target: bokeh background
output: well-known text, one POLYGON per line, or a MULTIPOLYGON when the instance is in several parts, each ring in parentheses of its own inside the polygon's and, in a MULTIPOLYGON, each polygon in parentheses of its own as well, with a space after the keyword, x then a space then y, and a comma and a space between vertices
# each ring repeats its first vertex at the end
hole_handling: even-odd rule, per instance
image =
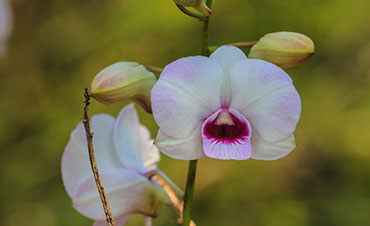
MULTIPOLYGON (((316 54, 304 65, 286 70, 291 76, 302 98, 303 112, 296 131, 297 149, 285 158, 275 161, 221 161, 204 158, 200 160, 197 176, 194 209, 194 218, 198 225, 275 226, 370 226, 370 13, 370 0, 325 0, 287 0, 283 1, 265 0, 213 0, 214 11, 210 26, 210 43, 214 45, 239 41, 252 41, 272 31, 297 31, 309 36, 316 42, 316 54)), ((180 13, 171 0, 107 0, 12 0, 15 21, 7 52, 0 60, 0 226, 70 226, 91 225, 91 221, 74 210, 62 184, 60 169, 61 156, 70 134, 82 117, 83 89, 89 86, 95 74, 105 67, 118 61, 135 61, 148 65, 163 66, 180 57, 200 54, 201 23, 180 13)), ((162 155, 160 166, 180 187, 184 187, 187 168, 187 162, 172 159, 162 155)), ((153 225, 175 225, 176 213, 169 207, 164 207, 153 225)), ((93 101, 90 114, 105 112, 115 116, 126 102, 107 106, 93 101)), ((149 127, 154 135, 158 129, 151 116, 138 109, 142 123, 149 127)), ((141 217, 136 216, 130 220, 128 225, 142 225, 141 217)))

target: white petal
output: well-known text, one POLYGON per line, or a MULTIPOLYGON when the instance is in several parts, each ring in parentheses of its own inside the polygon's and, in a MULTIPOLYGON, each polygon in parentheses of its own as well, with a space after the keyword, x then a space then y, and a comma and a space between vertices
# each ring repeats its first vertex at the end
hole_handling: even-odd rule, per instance
MULTIPOLYGON (((126 224, 129 219, 130 219, 131 215, 122 215, 124 216, 120 216, 115 219, 114 219, 116 226, 122 226, 126 224)), ((107 226, 107 222, 105 220, 99 221, 101 220, 98 220, 94 222, 93 226, 107 226)))
POLYGON ((213 52, 210 57, 213 60, 217 61, 219 65, 223 68, 225 74, 230 74, 232 67, 237 63, 242 60, 246 60, 247 58, 245 54, 238 48, 233 46, 222 46, 213 52))
MULTIPOLYGON (((87 146, 85 130, 83 124, 79 123, 76 129, 71 133, 71 137, 65 149, 62 159, 62 176, 65 188, 69 196, 73 197, 79 184, 84 180, 92 175, 87 146)), ((116 155, 114 146, 113 145, 113 130, 114 120, 111 116, 103 114, 95 115, 91 118, 91 129, 94 133, 93 142, 95 155, 99 171, 100 170, 123 167, 123 165, 117 160, 118 156, 116 155)))
POLYGON ((159 150, 168 156, 176 159, 187 160, 193 160, 198 159, 205 156, 202 145, 201 130, 201 126, 199 126, 187 137, 182 139, 170 137, 165 134, 160 130, 158 132, 157 137, 155 141, 155 145, 157 146, 159 150))
POLYGON ((149 130, 144 126, 140 126, 140 135, 139 137, 140 141, 139 146, 141 160, 143 164, 147 171, 149 171, 157 169, 157 165, 160 159, 160 157, 159 152, 157 148, 154 144, 154 140, 152 139, 151 139, 149 130))
MULTIPOLYGON (((113 217, 138 213, 150 216, 156 216, 161 205, 163 203, 167 202, 168 197, 162 189, 154 185, 150 181, 133 170, 123 169, 115 169, 113 170, 102 171, 100 174, 103 186, 107 196, 111 209, 113 217)), ((94 178, 90 177, 78 187, 76 194, 73 198, 73 205, 79 212, 87 217, 97 220, 104 220, 105 218, 104 210, 101 202, 94 178)))
POLYGON ((146 145, 150 140, 143 141, 140 136, 141 132, 138 116, 133 104, 130 104, 122 109, 118 116, 115 124, 114 133, 114 142, 118 156, 121 161, 126 167, 131 169, 135 169, 142 173, 147 172, 142 162, 141 158, 140 149, 145 144, 141 144, 141 142, 145 142, 146 145))
POLYGON ((232 91, 230 81, 230 76, 231 70, 234 65, 242 60, 246 60, 247 58, 243 52, 240 49, 233 46, 223 46, 219 48, 210 56, 210 60, 211 59, 217 62, 222 68, 224 73, 220 97, 221 104, 226 107, 229 107, 232 99, 232 91))
POLYGON ((252 157, 253 159, 262 160, 275 160, 283 157, 290 153, 296 146, 294 136, 293 134, 287 138, 283 140, 273 143, 262 140, 261 138, 256 135, 252 135, 252 157))
POLYGON ((300 98, 294 86, 290 77, 280 68, 272 64, 262 60, 252 59, 247 59, 236 64, 233 68, 231 74, 232 100, 231 107, 235 108, 246 117, 259 136, 265 140, 271 142, 275 142, 284 139, 293 133, 295 129, 299 119, 301 111, 301 103, 300 98))
POLYGON ((173 62, 166 66, 154 87, 151 94, 153 115, 161 130, 166 134, 172 137, 179 138, 183 138, 188 137, 193 130, 203 122, 201 121, 211 114, 220 107, 220 96, 223 77, 223 73, 221 68, 215 61, 206 57, 197 56, 182 58, 173 62))

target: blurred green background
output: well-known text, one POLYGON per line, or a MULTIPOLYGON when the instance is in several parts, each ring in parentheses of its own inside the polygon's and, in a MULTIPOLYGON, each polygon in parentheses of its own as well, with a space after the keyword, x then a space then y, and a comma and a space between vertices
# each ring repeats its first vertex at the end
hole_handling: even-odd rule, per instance
MULTIPOLYGON (((303 111, 296 133, 297 149, 285 158, 273 162, 251 160, 245 161, 221 161, 204 158, 199 161, 196 185, 194 219, 198 225, 275 226, 366 226, 370 225, 370 16, 370 0, 326 0, 285 1, 263 0, 213 0, 214 11, 210 26, 210 43, 214 45, 239 41, 253 41, 267 33, 277 31, 297 31, 310 36, 316 43, 316 54, 304 65, 286 70, 292 77, 302 99, 303 111)), ((200 54, 201 22, 181 14, 171 0, 52 0, 12 0, 15 22, 7 54, 0 62, 0 226, 64 226, 91 225, 91 221, 74 210, 62 184, 60 172, 60 160, 70 134, 82 117, 83 88, 89 85, 96 73, 105 67, 118 61, 135 61, 148 65, 163 66, 180 57, 200 54)), ((160 166, 180 187, 184 187, 188 163, 163 156, 160 166)), ((175 225, 176 215, 170 207, 162 207, 160 216, 154 221, 154 225, 175 225)), ((124 103, 105 106, 93 100, 90 113, 106 112, 116 116, 124 103)), ((149 127, 154 135, 157 129, 152 117, 139 109, 142 123, 149 127)), ((134 217, 127 225, 142 225, 141 217, 134 217)))

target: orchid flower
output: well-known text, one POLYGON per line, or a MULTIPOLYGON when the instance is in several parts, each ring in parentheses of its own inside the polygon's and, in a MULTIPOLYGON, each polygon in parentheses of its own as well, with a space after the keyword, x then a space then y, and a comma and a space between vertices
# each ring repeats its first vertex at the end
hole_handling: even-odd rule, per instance
POLYGON ((10 34, 10 33, 12 26, 12 15, 10 7, 8 0, 0 0, 0 57, 6 50, 6 46, 8 37, 10 34))
POLYGON ((272 160, 280 158, 291 152, 295 147, 294 132, 301 114, 301 101, 289 75, 280 68, 266 61, 255 59, 248 59, 242 51, 232 46, 223 46, 218 49, 209 57, 197 56, 181 58, 171 63, 165 67, 151 93, 153 115, 160 128, 155 142, 157 147, 168 156, 179 159, 189 160, 198 159, 205 156, 217 159, 228 159, 243 160, 251 158, 262 160, 272 160))
MULTIPOLYGON (((137 213, 152 217, 156 216, 162 203, 168 204, 169 200, 167 195, 155 181, 146 177, 147 172, 156 169, 160 154, 150 138, 150 134, 147 128, 139 124, 138 116, 132 103, 121 110, 117 119, 105 114, 94 115, 91 119, 91 128, 94 133, 94 138, 93 142, 97 164, 101 178, 111 209, 114 218, 115 218, 117 225, 124 225, 128 220, 131 214, 137 213)), ((85 131, 82 123, 79 123, 76 129, 72 132, 71 137, 65 149, 62 159, 62 176, 65 188, 68 194, 72 199, 73 207, 80 213, 89 218, 96 220, 93 226, 106 225, 104 211, 90 166, 86 140, 85 131)))

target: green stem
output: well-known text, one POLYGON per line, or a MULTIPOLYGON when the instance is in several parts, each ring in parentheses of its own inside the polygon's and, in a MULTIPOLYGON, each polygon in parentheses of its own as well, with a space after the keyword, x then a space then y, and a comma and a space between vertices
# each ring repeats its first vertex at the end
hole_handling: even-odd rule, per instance
POLYGON ((196 172, 197 164, 197 160, 190 160, 189 165, 187 178, 185 194, 184 198, 184 202, 183 221, 183 226, 189 226, 191 220, 191 216, 193 197, 194 189, 196 172))
MULTIPOLYGON (((192 206, 195 183, 195 180, 197 164, 197 160, 190 160, 189 165, 187 179, 185 192, 184 199, 183 223, 183 226, 189 226, 191 219, 192 206)), ((209 16, 208 19, 203 21, 202 41, 201 54, 201 55, 205 56, 209 56, 210 54, 208 43, 208 36, 209 20, 209 16)), ((211 10, 212 0, 207 0, 208 1, 206 3, 211 10)))
POLYGON ((163 69, 158 67, 148 65, 144 67, 146 68, 146 69, 151 72, 156 73, 160 73, 164 70, 163 69))
MULTIPOLYGON (((201 55, 205 56, 209 56, 210 54, 208 43, 208 39, 209 21, 209 16, 208 19, 204 21, 203 22, 202 40, 201 55)), ((206 2, 209 8, 211 9, 212 1, 213 0, 207 0, 207 2, 206 2)))
MULTIPOLYGON (((222 45, 230 45, 240 48, 248 48, 253 46, 259 42, 257 41, 252 41, 248 42, 239 42, 224 44, 222 45)), ((209 48, 210 52, 214 52, 216 49, 220 47, 221 46, 210 46, 209 48)))

